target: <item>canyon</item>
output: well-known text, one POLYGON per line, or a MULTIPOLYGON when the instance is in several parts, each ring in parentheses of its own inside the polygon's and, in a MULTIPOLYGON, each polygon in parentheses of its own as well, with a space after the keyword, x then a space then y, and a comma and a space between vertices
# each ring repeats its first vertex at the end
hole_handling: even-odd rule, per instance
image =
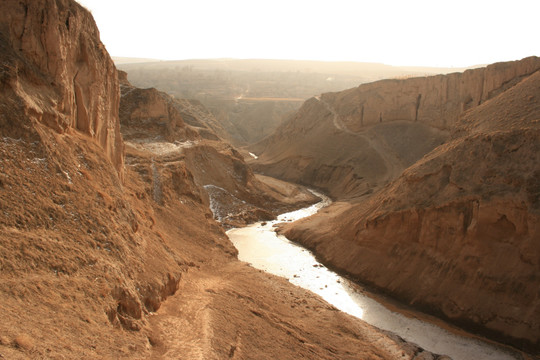
POLYGON ((338 91, 381 79, 431 75, 466 70, 457 68, 407 67, 372 63, 286 60, 254 59, 206 59, 166 61, 120 58, 115 60, 118 68, 129 73, 131 82, 138 87, 155 87, 177 98, 187 98, 199 101, 213 114, 216 120, 209 123, 218 136, 236 146, 244 146, 253 144, 272 134, 290 115, 295 113, 305 100, 323 92, 338 91))
POLYGON ((261 272, 240 261, 223 229, 260 219, 274 218, 277 213, 315 202, 314 196, 301 187, 252 173, 238 152, 202 124, 208 113, 200 103, 174 99, 154 89, 139 89, 130 85, 124 73, 119 74, 99 38, 99 32, 89 12, 73 0, 4 0, 0 20, 1 87, 0 104, 0 270, 0 357, 12 359, 42 358, 143 359, 198 358, 279 359, 313 358, 444 359, 339 311, 314 294, 289 284, 287 280, 261 272))
POLYGON ((309 218, 280 224, 275 231, 313 251, 319 261, 366 288, 472 332, 513 347, 526 359, 540 355, 540 133, 540 58, 534 57, 443 75, 398 78, 369 82, 348 90, 324 93, 310 98, 285 118, 275 114, 295 109, 290 104, 270 113, 272 125, 260 131, 258 122, 249 123, 236 144, 251 144, 237 149, 226 141, 243 132, 230 127, 228 114, 215 116, 200 99, 185 99, 164 89, 134 87, 130 72, 118 70, 99 38, 99 31, 89 11, 72 0, 5 0, 0 15, 0 298, 0 358, 185 359, 448 359, 336 309, 317 295, 238 260, 238 252, 225 231, 259 221, 262 225, 282 214, 320 201, 308 187, 327 193, 335 201, 309 218))

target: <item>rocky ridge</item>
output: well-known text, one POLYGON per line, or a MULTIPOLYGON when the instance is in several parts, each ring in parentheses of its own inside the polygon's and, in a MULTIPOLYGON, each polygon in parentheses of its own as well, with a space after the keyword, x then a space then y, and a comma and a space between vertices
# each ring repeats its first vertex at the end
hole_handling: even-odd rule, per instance
MULTIPOLYGON (((68 1, 38 0, 35 5, 29 6, 23 2, 8 0, 4 2, 0 21, 2 28, 4 51, 9 52, 3 65, 4 82, 11 85, 5 90, 12 91, 19 101, 24 103, 25 117, 32 121, 37 121, 61 133, 74 129, 89 136, 101 146, 121 176, 123 169, 123 154, 122 141, 118 121, 119 96, 116 69, 105 48, 99 40, 99 32, 91 16, 77 3, 68 1)), ((15 132, 20 124, 6 124, 15 132)))

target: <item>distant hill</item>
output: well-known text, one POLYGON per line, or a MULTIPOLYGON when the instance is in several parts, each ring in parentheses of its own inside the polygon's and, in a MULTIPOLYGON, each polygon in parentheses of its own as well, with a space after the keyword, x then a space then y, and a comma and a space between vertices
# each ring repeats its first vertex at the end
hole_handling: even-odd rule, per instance
POLYGON ((307 60, 251 59, 199 59, 177 60, 157 60, 134 58, 112 57, 116 64, 122 64, 139 63, 144 62, 147 68, 168 68, 180 66, 192 67, 193 69, 208 70, 218 70, 264 72, 300 72, 370 77, 376 79, 404 76, 414 74, 418 75, 433 74, 444 74, 454 72, 461 72, 467 69, 479 67, 483 65, 478 65, 464 68, 442 67, 434 67, 394 66, 380 63, 354 62, 346 61, 338 62, 307 60))
POLYGON ((286 115, 297 110, 304 100, 316 95, 331 91, 338 91, 357 86, 364 83, 386 78, 404 78, 445 73, 464 70, 456 68, 398 67, 375 63, 248 59, 213 59, 145 62, 139 58, 129 62, 125 60, 117 62, 117 66, 128 73, 130 81, 138 87, 154 87, 179 98, 187 98, 199 100, 212 112, 225 131, 218 135, 238 146, 255 143, 273 132, 281 123, 286 115))
POLYGON ((122 57, 112 57, 112 59, 116 65, 125 64, 139 63, 154 62, 161 61, 156 59, 142 58, 122 57))

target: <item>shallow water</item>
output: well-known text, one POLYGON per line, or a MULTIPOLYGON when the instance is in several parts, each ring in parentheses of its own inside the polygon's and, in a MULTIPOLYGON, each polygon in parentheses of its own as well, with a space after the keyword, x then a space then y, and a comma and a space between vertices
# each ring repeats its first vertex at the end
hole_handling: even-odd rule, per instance
POLYGON ((435 353, 448 355, 454 359, 472 360, 485 359, 522 359, 519 354, 475 338, 457 335, 430 323, 406 316, 390 310, 363 292, 356 291, 354 286, 346 279, 329 270, 317 261, 309 251, 274 232, 274 225, 281 222, 294 221, 311 215, 330 203, 329 199, 323 195, 315 193, 324 200, 307 208, 281 215, 275 221, 253 224, 248 227, 228 230, 227 234, 239 252, 239 259, 249 263, 254 267, 288 279, 292 283, 314 292, 339 309, 382 329, 391 331, 405 339, 435 353))

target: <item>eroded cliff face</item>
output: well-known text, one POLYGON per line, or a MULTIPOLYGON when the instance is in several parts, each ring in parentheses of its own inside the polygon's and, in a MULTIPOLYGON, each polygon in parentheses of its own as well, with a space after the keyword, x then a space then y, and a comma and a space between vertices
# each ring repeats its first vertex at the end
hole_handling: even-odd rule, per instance
POLYGON ((353 204, 334 216, 330 212, 287 228, 285 235, 313 249, 323 261, 349 274, 359 281, 370 284, 411 304, 428 310, 460 324, 498 339, 538 353, 540 344, 540 302, 538 295, 540 280, 540 70, 523 78, 510 88, 466 113, 459 121, 451 139, 428 154, 404 171, 402 175, 364 202, 353 204))
POLYGON ((349 130, 356 132, 361 131, 364 127, 384 122, 401 121, 419 122, 441 129, 451 129, 463 112, 479 105, 510 88, 522 79, 540 69, 540 58, 530 57, 519 61, 492 64, 484 68, 468 70, 462 73, 405 79, 401 80, 384 80, 363 85, 343 92, 323 94, 322 98, 331 104, 349 130))
MULTIPOLYGON (((115 66, 100 40, 98 30, 89 12, 73 1, 63 0, 43 0, 29 1, 7 0, 2 3, 0 18, 2 39, 10 53, 10 65, 5 64, 5 81, 23 105, 26 117, 31 121, 37 121, 61 133, 77 130, 93 138, 101 147, 120 175, 123 176, 123 145, 118 122, 119 92, 115 66)), ((15 128, 20 124, 12 124, 15 128)))
POLYGON ((260 158, 251 162, 254 169, 265 174, 320 188, 336 198, 360 197, 373 192, 400 175, 402 171, 413 164, 436 147, 448 140, 458 121, 460 115, 503 92, 540 68, 540 58, 530 57, 519 61, 493 64, 487 67, 453 74, 398 80, 385 80, 361 85, 356 88, 336 93, 328 93, 308 100, 296 114, 282 124, 274 134, 251 148, 260 158))
MULTIPOLYGON (((142 331, 149 313, 157 310, 164 299, 176 292, 181 276, 190 266, 183 256, 190 254, 189 243, 182 252, 173 238, 184 237, 195 227, 206 245, 221 245, 223 258, 231 258, 235 253, 219 225, 207 219, 208 208, 203 204, 194 202, 183 204, 175 198, 175 211, 190 214, 176 222, 184 228, 175 235, 163 235, 155 230, 157 218, 151 203, 144 200, 144 183, 132 171, 124 178, 124 156, 118 116, 119 92, 115 67, 99 40, 97 29, 90 14, 74 1, 54 1, 4 1, 0 18, 0 48, 2 59, 0 70, 0 167, 2 171, 0 182, 0 246, 2 334, 2 355, 11 358, 46 357, 78 357, 99 358, 128 356, 132 353, 145 353, 149 346, 146 334, 142 331)), ((188 174, 176 173, 175 183, 186 190, 182 196, 196 197, 198 190, 188 174)))

